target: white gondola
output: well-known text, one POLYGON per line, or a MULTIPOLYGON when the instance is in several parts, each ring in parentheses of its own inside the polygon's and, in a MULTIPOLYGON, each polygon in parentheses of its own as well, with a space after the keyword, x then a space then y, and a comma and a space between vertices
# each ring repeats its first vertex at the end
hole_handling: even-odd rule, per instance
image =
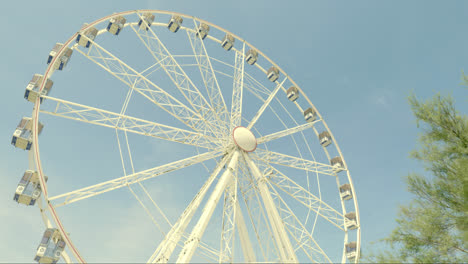
POLYGON ((357 248, 357 243, 355 242, 352 242, 345 244, 346 252, 346 257, 350 260, 354 260, 356 258, 357 254, 356 250, 357 248))
POLYGON ((279 77, 279 71, 276 67, 272 66, 267 72, 267 77, 270 81, 275 82, 279 77))
POLYGON ((307 122, 312 122, 316 119, 316 115, 315 111, 311 108, 309 108, 305 110, 303 114, 304 114, 304 117, 307 122))
POLYGON ((38 247, 35 255, 34 260, 40 263, 57 263, 66 245, 62 238, 58 229, 54 228, 48 228, 45 232, 38 247))
POLYGON ((287 91, 287 97, 290 101, 294 102, 299 96, 299 91, 297 87, 291 86, 293 87, 290 87, 287 91))
MULTIPOLYGON (((32 118, 24 117, 23 117, 13 134, 11 144, 18 148, 25 150, 30 150, 32 145, 32 118)), ((44 124, 40 123, 39 122, 38 133, 40 134, 42 130, 44 124)))
POLYGON ((204 40, 208 34, 210 30, 210 27, 206 24, 202 23, 198 29, 197 30, 196 36, 202 38, 200 39, 204 40))
POLYGON ((348 183, 341 185, 339 189, 340 189, 340 195, 343 200, 349 200, 353 198, 353 196, 350 184, 346 184, 348 183))
POLYGON ((326 147, 332 143, 332 139, 331 136, 328 131, 324 131, 319 134, 319 138, 320 144, 324 147, 326 147))
POLYGON ((60 43, 56 43, 54 47, 49 54, 48 61, 47 59, 47 64, 50 64, 53 59, 59 52, 62 48, 64 49, 60 56, 56 60, 53 68, 56 70, 56 69, 60 70, 64 70, 63 69, 69 61, 73 52, 72 48, 67 47, 63 47, 64 45, 60 43))
POLYGON ((143 29, 147 31, 154 21, 155 17, 155 15, 151 13, 144 13, 140 19, 138 23, 138 27, 139 25, 140 29, 143 29))
MULTIPOLYGON (((24 93, 24 98, 29 101, 35 103, 36 100, 38 96, 47 95, 50 91, 53 85, 53 81, 49 79, 47 79, 44 87, 41 93, 39 95, 39 87, 43 79, 43 75, 38 74, 34 74, 34 75, 29 83, 26 88, 25 95, 24 93)), ((42 103, 43 99, 44 98, 40 98, 40 103, 42 103)))
MULTIPOLYGON (((89 48, 92 40, 93 42, 98 33, 98 30, 94 27, 90 27, 83 31, 83 30, 80 31, 77 36, 76 41, 79 45, 84 47, 89 48)), ((89 24, 84 24, 82 28, 83 29, 84 28, 89 24)))
POLYGON ((183 18, 177 15, 173 15, 170 20, 168 24, 168 29, 172 32, 174 33, 178 31, 181 26, 182 22, 183 22, 183 18))
POLYGON ((255 64, 258 58, 258 52, 255 50, 251 49, 247 51, 246 56, 246 62, 250 65, 251 65, 255 64))
MULTIPOLYGON (((16 189, 15 194, 13 200, 20 203, 27 205, 34 205, 36 201, 40 196, 42 191, 40 186, 39 179, 37 172, 31 170, 27 170, 24 174, 19 183, 16 189)), ((47 175, 45 179, 47 182, 47 175)))
POLYGON ((122 16, 118 16, 110 19, 109 23, 106 29, 107 29, 107 31, 114 35, 118 35, 120 33, 124 26, 126 22, 126 18, 122 16))
POLYGON ((332 158, 330 162, 333 167, 334 167, 336 172, 337 172, 341 171, 345 169, 344 166, 344 164, 341 158, 341 157, 337 156, 339 157, 336 157, 332 158))
POLYGON ((351 212, 346 214, 345 215, 345 224, 347 229, 349 230, 353 230, 357 228, 356 214, 355 212, 351 212))
POLYGON ((230 34, 226 34, 223 39, 222 44, 221 44, 224 49, 228 51, 231 50, 234 45, 235 40, 233 36, 230 34))

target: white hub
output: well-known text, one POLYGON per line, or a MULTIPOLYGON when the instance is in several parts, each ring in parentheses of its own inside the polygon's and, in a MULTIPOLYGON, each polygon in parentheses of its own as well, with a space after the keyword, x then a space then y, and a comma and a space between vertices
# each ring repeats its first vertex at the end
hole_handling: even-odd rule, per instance
POLYGON ((257 146, 257 142, 255 137, 253 133, 248 129, 244 127, 240 126, 234 128, 232 135, 233 135, 234 143, 241 149, 247 152, 251 152, 255 150, 257 146))

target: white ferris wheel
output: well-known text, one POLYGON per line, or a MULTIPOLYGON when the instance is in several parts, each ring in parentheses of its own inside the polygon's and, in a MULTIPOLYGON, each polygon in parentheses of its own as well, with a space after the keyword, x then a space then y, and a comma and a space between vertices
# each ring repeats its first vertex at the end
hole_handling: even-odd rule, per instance
MULTIPOLYGON (((38 206, 45 225, 44 232, 34 257, 39 263, 55 263, 61 259, 65 262, 86 262, 87 243, 74 235, 87 230, 75 230, 61 210, 88 201, 95 201, 116 190, 128 190, 152 222, 159 236, 151 235, 149 249, 145 258, 147 262, 318 262, 359 262, 360 232, 359 212, 353 185, 345 160, 330 129, 304 92, 314 92, 313 86, 302 89, 276 64, 258 49, 235 34, 204 20, 179 13, 156 10, 135 10, 112 14, 85 25, 63 43, 57 43, 49 54, 44 74, 35 74, 25 90, 25 99, 33 104, 32 117, 23 117, 12 137, 12 145, 29 152, 29 166, 16 189, 14 200, 21 204, 38 206), (48 123, 55 127, 55 122, 62 122, 91 131, 79 134, 94 140, 93 129, 110 134, 115 146, 102 153, 117 153, 120 158, 114 166, 121 172, 104 180, 94 177, 90 184, 82 184, 74 178, 67 179, 67 191, 52 184, 69 172, 57 173, 53 161, 42 166, 47 154, 48 123), (177 209, 163 206, 170 200, 152 196, 151 187, 163 181, 182 188, 173 195, 183 196, 193 190, 187 203, 177 209), (161 158, 150 160, 138 156, 152 140, 161 158), (66 88, 74 85, 80 86, 78 93, 66 88), (98 92, 91 97, 88 88, 98 92), (93 82, 93 73, 101 80, 93 82), (158 142, 163 142, 164 148, 159 148, 158 142)), ((97 146, 90 153, 104 148, 97 146)), ((83 161, 80 168, 88 165, 83 161)))

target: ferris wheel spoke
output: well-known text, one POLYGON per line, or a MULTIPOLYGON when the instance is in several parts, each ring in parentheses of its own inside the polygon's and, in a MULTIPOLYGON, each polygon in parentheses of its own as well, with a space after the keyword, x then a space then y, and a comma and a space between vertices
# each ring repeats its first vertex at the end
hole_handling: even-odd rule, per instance
POLYGON ((212 159, 219 157, 223 154, 221 151, 211 151, 213 152, 208 152, 184 159, 135 173, 115 179, 90 186, 66 193, 49 198, 49 201, 54 201, 60 199, 60 201, 57 201, 55 207, 58 207, 101 194, 126 186, 147 180, 153 178, 190 166, 212 159))
MULTIPOLYGON (((244 85, 245 87, 250 89, 253 94, 262 94, 266 98, 269 96, 270 92, 266 87, 257 80, 250 75, 250 74, 246 72, 244 75, 244 85)), ((263 101, 265 100, 264 98, 263 101)))
MULTIPOLYGON (((203 199, 207 193, 211 185, 221 171, 228 160, 231 159, 232 155, 228 154, 219 162, 214 170, 200 190, 184 211, 177 221, 172 227, 171 229, 149 259, 148 259, 147 263, 167 263, 173 252, 176 246, 180 242, 181 237, 193 216, 196 211, 200 205, 203 199)), ((219 259, 215 259, 216 261, 219 259)))
POLYGON ((222 222, 221 239, 220 246, 221 246, 219 258, 219 263, 232 263, 234 255, 234 247, 236 215, 238 213, 236 203, 237 205, 237 189, 238 185, 237 182, 238 176, 237 174, 238 170, 235 170, 231 179, 231 181, 227 186, 224 195, 223 215, 222 222))
MULTIPOLYGON (((165 234, 160 225, 156 220, 154 216, 149 209, 131 186, 127 185, 128 188, 132 194, 150 218, 155 226, 162 234, 164 236, 165 234)), ((127 133, 128 132, 124 131, 125 140, 127 151, 128 158, 130 162, 131 168, 132 173, 135 173, 134 165, 132 156, 132 152, 130 146, 127 133)), ((120 141, 120 138, 117 127, 116 130, 116 137, 119 149, 122 165, 124 176, 128 175, 124 160, 124 155, 122 151, 122 145, 120 141)), ((138 184, 142 189, 158 211, 163 216, 166 221, 170 224, 170 223, 164 213, 160 209, 159 207, 151 196, 141 182, 138 182, 138 184)), ((122 107, 121 114, 126 111, 126 107, 131 96, 132 89, 129 92, 123 106, 122 107)))
MULTIPOLYGON (((267 218, 261 203, 260 199, 256 190, 256 186, 250 171, 245 164, 245 160, 239 164, 244 176, 240 182, 240 192, 246 206, 246 210, 261 252, 262 256, 265 261, 270 261, 275 258, 280 259, 278 254, 279 250, 276 243, 274 243, 274 237, 270 227, 268 224, 267 218), (274 257, 270 257, 269 253, 273 253, 274 257)), ((243 249, 245 258, 248 259, 245 252, 249 252, 243 249)), ((255 260, 255 255, 252 256, 255 260)))
POLYGON ((325 164, 314 161, 304 159, 275 152, 257 148, 253 156, 258 159, 266 163, 276 164, 293 168, 326 175, 335 176, 340 169, 327 164, 325 164))
POLYGON ((257 182, 258 190, 261 196, 262 200, 267 212, 276 242, 278 246, 281 259, 279 260, 282 262, 298 262, 297 257, 295 253, 290 240, 287 235, 284 224, 282 222, 270 192, 266 183, 264 175, 260 171, 259 169, 249 156, 245 153, 243 153, 244 158, 257 182))
POLYGON ((130 26, 157 62, 158 62, 174 84, 197 113, 199 113, 203 117, 206 124, 218 138, 222 136, 220 129, 223 127, 218 125, 218 124, 222 125, 225 120, 221 120, 217 113, 207 101, 206 99, 197 88, 173 56, 150 27, 146 30, 137 28, 134 24, 130 26))
POLYGON ((103 48, 92 40, 88 40, 92 43, 89 52, 83 52, 78 46, 75 50, 108 72, 128 86, 171 115, 196 131, 205 133, 212 129, 206 120, 198 113, 189 108, 174 97, 148 79, 140 73, 133 69, 111 53, 103 48))
MULTIPOLYGON (((225 102, 214 70, 212 65, 211 60, 207 52, 206 48, 202 39, 196 35, 195 31, 186 30, 187 34, 201 74, 204 84, 208 94, 209 99, 215 111, 219 115, 220 119, 224 122, 224 128, 227 129, 228 116, 227 107, 225 102)), ((197 27, 195 19, 194 21, 196 27, 197 27)))
POLYGON ((274 185, 290 196, 294 199, 315 212, 323 218, 331 223, 340 229, 344 231, 344 216, 339 212, 331 206, 324 202, 306 189, 295 182, 280 171, 272 166, 267 164, 264 164, 266 168, 265 170, 267 175, 266 178, 268 182, 274 185))
POLYGON ((322 121, 320 120, 314 120, 316 121, 312 122, 296 126, 297 127, 290 128, 277 132, 264 136, 256 140, 259 145, 260 143, 264 143, 281 138, 287 136, 292 135, 298 132, 300 132, 313 127, 317 122, 322 121))
POLYGON ((261 206, 261 202, 259 197, 257 197, 257 193, 254 189, 250 189, 247 193, 242 193, 246 206, 246 210, 256 238, 262 256, 265 261, 270 261, 275 258, 279 260, 280 258, 279 253, 279 249, 274 241, 274 237, 272 233, 271 229, 268 223, 267 217, 263 207, 261 206))
POLYGON ((211 195, 206 204, 198 221, 190 234, 189 239, 185 242, 185 246, 179 254, 178 258, 176 262, 179 263, 186 263, 190 261, 205 231, 209 221, 219 201, 223 192, 226 188, 227 184, 231 181, 232 177, 232 172, 236 170, 240 153, 238 150, 235 150, 228 165, 226 170, 220 178, 211 195))
POLYGON ((244 257, 246 263, 252 263, 256 262, 256 259, 254 251, 249 236, 246 224, 240 207, 239 201, 240 200, 236 199, 236 207, 235 224, 237 228, 239 234, 239 238, 244 257))
MULTIPOLYGON (((218 261, 219 259, 219 250, 217 250, 212 247, 207 245, 206 243, 200 242, 199 248, 198 249, 196 253, 198 256, 202 256, 208 259, 209 261, 209 263, 214 263, 218 261)), ((181 249, 184 245, 182 241, 179 241, 179 246, 181 249)), ((184 234, 183 238, 186 239, 188 238, 188 234, 184 234)), ((202 262, 204 261, 199 261, 202 262)))
POLYGON ((290 235, 296 242, 296 247, 295 251, 301 248, 311 261, 317 263, 332 263, 332 262, 312 236, 307 229, 297 217, 286 203, 281 197, 275 188, 268 182, 271 190, 273 190, 272 194, 273 198, 276 202, 281 218, 284 223, 286 228, 290 235))
POLYGON ((233 88, 231 110, 231 115, 230 119, 231 121, 230 128, 230 132, 236 127, 241 125, 242 115, 242 104, 243 98, 244 78, 245 46, 244 42, 243 47, 241 52, 236 51, 235 56, 235 62, 233 80, 233 88))
POLYGON ((52 101, 56 104, 52 111, 42 110, 39 112, 51 115, 91 124, 101 126, 112 128, 141 135, 153 137, 169 141, 176 142, 203 148, 212 149, 216 149, 218 140, 209 136, 198 133, 137 118, 100 109, 47 96, 43 96, 43 98, 52 101))
POLYGON ((285 77, 283 81, 281 83, 277 82, 276 81, 277 85, 276 88, 271 92, 269 96, 261 107, 253 118, 250 122, 247 128, 250 129, 253 127, 265 110, 269 105, 276 95, 278 91, 282 88, 284 83, 288 78, 289 77, 285 77))

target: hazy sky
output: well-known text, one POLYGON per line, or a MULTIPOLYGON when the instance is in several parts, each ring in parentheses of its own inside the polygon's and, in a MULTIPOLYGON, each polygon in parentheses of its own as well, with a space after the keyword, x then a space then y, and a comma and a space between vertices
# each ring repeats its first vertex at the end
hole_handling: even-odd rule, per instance
MULTIPOLYGON (((363 252, 368 251, 369 243, 389 234, 394 227, 398 205, 406 203, 410 198, 402 178, 410 172, 424 172, 421 164, 409 159, 409 152, 415 148, 419 131, 406 99, 412 90, 419 99, 427 99, 439 92, 444 95, 452 94, 460 112, 468 113, 467 90, 461 87, 461 72, 468 62, 467 1, 287 1, 210 1, 58 1, 3 2, 3 9, 0 47, 2 51, 1 76, 3 87, 2 119, 0 132, 4 147, 0 148, 0 174, 4 183, 0 186, 0 262, 31 262, 44 228, 38 209, 17 204, 12 199, 17 184, 28 166, 27 153, 10 145, 12 133, 22 116, 30 116, 32 104, 23 99, 24 90, 33 73, 44 73, 48 53, 56 42, 64 42, 84 24, 115 12, 138 9, 157 9, 179 12, 207 20, 236 34, 254 45, 281 66, 302 88, 320 112, 338 141, 354 182, 360 208, 363 252)), ((88 185, 97 177, 102 181, 115 178, 122 173, 114 132, 101 128, 94 130, 82 124, 69 121, 56 124, 51 117, 44 117, 45 128, 41 137, 41 151, 46 174, 51 176, 51 191, 54 195, 88 185)), ((126 188, 94 200, 67 207, 61 214, 69 224, 78 226, 71 238, 88 242, 90 262, 101 249, 103 259, 116 260, 111 250, 129 251, 127 262, 137 255, 145 261, 148 253, 136 243, 125 241, 125 235, 137 237, 147 235, 152 225, 149 220, 138 221, 146 216, 137 204, 113 203, 124 196, 134 200, 126 188), (93 236, 101 230, 110 231, 109 244, 94 243, 93 236), (111 231, 118 227, 121 234, 111 231)), ((70 100, 82 98, 78 103, 97 105, 118 112, 121 105, 111 105, 114 99, 122 101, 126 94, 119 83, 103 72, 87 66, 84 59, 76 52, 62 75, 55 78, 51 95, 70 100), (95 90, 102 83, 116 90, 95 90)), ((145 148, 139 148, 138 166, 145 168, 155 161, 161 164, 186 157, 182 148, 159 141, 134 139, 145 148)), ((185 175, 179 179, 170 178, 159 184, 151 183, 147 186, 167 204, 184 204, 191 200, 197 188, 187 188, 192 179, 185 175)), ((138 53, 129 43, 112 44, 117 39, 106 36, 105 41, 120 55, 137 68, 144 69, 145 64, 134 59, 138 53)), ((167 214, 175 220, 180 212, 168 206, 167 214)), ((207 171, 191 171, 197 178, 207 171)), ((343 243, 339 240, 318 243, 343 243)), ((138 111, 138 104, 131 110, 138 111)))

